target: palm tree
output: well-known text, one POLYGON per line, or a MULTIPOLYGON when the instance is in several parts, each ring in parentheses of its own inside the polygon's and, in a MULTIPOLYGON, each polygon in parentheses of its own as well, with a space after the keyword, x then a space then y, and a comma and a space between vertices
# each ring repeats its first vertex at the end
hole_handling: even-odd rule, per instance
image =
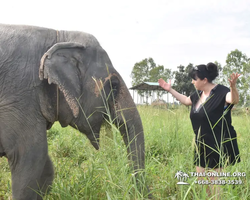
POLYGON ((183 175, 183 172, 181 171, 179 171, 176 173, 174 178, 177 178, 179 181, 183 175))
POLYGON ((188 177, 189 179, 189 175, 187 173, 183 173, 183 176, 182 176, 185 181, 187 180, 188 177))

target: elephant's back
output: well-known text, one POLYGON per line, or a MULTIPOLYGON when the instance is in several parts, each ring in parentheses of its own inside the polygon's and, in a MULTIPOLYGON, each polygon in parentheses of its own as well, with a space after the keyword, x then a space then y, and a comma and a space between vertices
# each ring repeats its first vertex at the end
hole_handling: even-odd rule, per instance
POLYGON ((56 31, 52 29, 43 28, 39 27, 22 25, 8 25, 0 24, 0 58, 4 56, 5 58, 10 57, 20 57, 18 58, 23 57, 31 56, 36 57, 40 52, 40 55, 45 52, 48 48, 50 48, 52 44, 56 42, 56 31))
POLYGON ((92 46, 90 47, 96 47, 100 46, 100 45, 97 39, 93 35, 86 32, 74 31, 66 31, 63 30, 59 31, 59 41, 62 42, 72 42, 79 43, 86 47, 92 46))
POLYGON ((44 53, 56 42, 57 32, 52 29, 43 28, 39 27, 22 25, 8 25, 0 24, 0 85, 8 85, 9 90, 13 88, 13 92, 15 92, 21 88, 25 88, 27 89, 33 85, 40 84, 39 76, 39 72, 40 60, 44 53))

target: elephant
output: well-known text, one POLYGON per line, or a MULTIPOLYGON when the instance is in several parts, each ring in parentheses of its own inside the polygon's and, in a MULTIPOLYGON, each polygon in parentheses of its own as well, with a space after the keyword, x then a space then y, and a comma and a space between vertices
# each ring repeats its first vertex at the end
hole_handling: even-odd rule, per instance
POLYGON ((41 199, 44 193, 48 191, 53 182, 54 168, 48 153, 47 132, 57 120, 62 127, 70 126, 78 130, 85 135, 96 150, 100 149, 99 140, 100 128, 106 117, 107 107, 110 116, 120 131, 128 152, 128 158, 133 167, 134 172, 145 171, 145 147, 143 126, 139 113, 128 89, 123 79, 113 66, 109 57, 96 38, 91 34, 79 31, 68 31, 28 25, 0 24, 0 128, 0 156, 7 157, 11 173, 12 185, 12 195, 14 200, 41 199))

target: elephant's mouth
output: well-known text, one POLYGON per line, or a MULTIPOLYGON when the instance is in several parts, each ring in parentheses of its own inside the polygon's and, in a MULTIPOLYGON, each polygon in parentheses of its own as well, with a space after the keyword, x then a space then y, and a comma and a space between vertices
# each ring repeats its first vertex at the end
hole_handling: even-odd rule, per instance
POLYGON ((90 141, 93 147, 97 150, 99 150, 100 146, 99 145, 99 139, 98 139, 94 141, 90 141))
POLYGON ((0 152, 0 157, 6 156, 6 153, 4 152, 0 152))
POLYGON ((100 139, 99 137, 100 135, 100 129, 99 131, 95 131, 94 133, 93 129, 91 132, 86 134, 86 135, 93 147, 97 150, 99 150, 100 146, 100 141, 99 143, 100 139))
POLYGON ((99 150, 100 146, 100 137, 99 139, 100 134, 104 133, 102 132, 110 133, 112 131, 110 126, 111 126, 109 122, 107 120, 109 119, 103 119, 103 121, 100 127, 100 131, 97 133, 91 133, 87 135, 87 136, 90 141, 90 142, 95 149, 98 150, 99 150))

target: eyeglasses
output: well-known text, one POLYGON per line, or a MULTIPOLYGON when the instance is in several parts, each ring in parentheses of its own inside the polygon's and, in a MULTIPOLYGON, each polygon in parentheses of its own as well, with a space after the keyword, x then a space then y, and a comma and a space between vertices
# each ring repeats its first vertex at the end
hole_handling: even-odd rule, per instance
POLYGON ((196 65, 193 69, 196 71, 200 71, 196 65))

